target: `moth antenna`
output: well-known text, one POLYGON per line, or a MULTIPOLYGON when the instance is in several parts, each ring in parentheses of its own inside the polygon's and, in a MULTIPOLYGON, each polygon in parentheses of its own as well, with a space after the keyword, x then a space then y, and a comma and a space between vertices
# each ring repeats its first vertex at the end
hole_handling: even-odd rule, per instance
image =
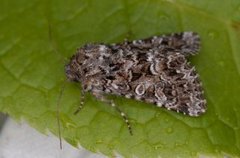
POLYGON ((65 89, 66 81, 68 80, 65 80, 61 88, 60 93, 57 100, 57 109, 56 113, 57 119, 58 133, 60 148, 62 151, 62 142, 61 131, 60 116, 60 101, 62 97, 63 93, 65 89))
MULTIPOLYGON (((57 100, 57 109, 56 113, 57 119, 58 133, 60 148, 61 149, 63 148, 62 145, 61 128, 60 119, 60 101, 62 97, 65 87, 66 83, 67 80, 64 80, 64 82, 61 88, 60 93, 57 100)), ((59 53, 57 45, 56 43, 54 39, 53 40, 52 30, 52 26, 49 18, 47 18, 48 24, 48 33, 50 44, 50 45, 52 48, 55 54, 59 57, 60 57, 63 62, 66 63, 68 62, 68 59, 66 57, 62 56, 60 52, 59 53)))

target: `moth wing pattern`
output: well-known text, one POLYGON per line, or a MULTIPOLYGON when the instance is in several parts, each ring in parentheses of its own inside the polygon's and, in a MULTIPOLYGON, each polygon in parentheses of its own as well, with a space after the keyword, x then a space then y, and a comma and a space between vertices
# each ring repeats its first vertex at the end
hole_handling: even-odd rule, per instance
POLYGON ((198 33, 188 32, 180 33, 163 36, 155 37, 147 39, 124 43, 120 45, 110 47, 110 50, 118 51, 117 56, 113 56, 114 65, 122 65, 122 70, 119 66, 119 69, 111 71, 109 74, 114 75, 115 79, 109 81, 109 83, 106 87, 110 93, 113 93, 117 95, 122 95, 128 98, 130 97, 139 100, 155 104, 160 107, 164 107, 168 109, 192 116, 198 116, 206 111, 206 101, 203 97, 202 85, 198 75, 194 67, 190 65, 186 58, 188 56, 197 54, 200 48, 200 39, 198 33), (118 57, 119 53, 123 55, 119 58, 123 60, 121 62, 118 57))
POLYGON ((111 101, 107 101, 105 96, 109 94, 117 95, 135 99, 154 104, 158 107, 163 107, 169 110, 176 111, 191 116, 198 116, 206 111, 206 100, 204 99, 202 85, 194 66, 192 66, 187 60, 188 56, 197 54, 200 48, 200 39, 198 34, 193 32, 184 32, 180 33, 173 33, 168 35, 156 36, 141 40, 127 41, 117 44, 87 44, 77 50, 76 54, 74 54, 65 68, 67 80, 81 83, 84 92, 89 92, 95 96, 96 98, 105 102, 109 102, 121 114, 128 126, 130 132, 131 134, 131 128, 128 120, 125 114, 111 101))

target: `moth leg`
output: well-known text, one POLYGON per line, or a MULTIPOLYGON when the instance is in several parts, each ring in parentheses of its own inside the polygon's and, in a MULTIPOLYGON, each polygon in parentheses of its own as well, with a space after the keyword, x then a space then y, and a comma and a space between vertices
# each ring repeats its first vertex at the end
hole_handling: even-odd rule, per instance
POLYGON ((95 93, 92 94, 96 97, 96 98, 116 109, 116 110, 121 116, 125 122, 128 128, 130 135, 133 135, 132 130, 132 128, 128 118, 124 112, 115 104, 113 100, 109 100, 101 94, 95 93))
POLYGON ((84 105, 85 97, 85 93, 81 88, 81 93, 79 106, 78 107, 74 113, 74 115, 78 114, 82 109, 84 105))
POLYGON ((130 135, 133 135, 131 125, 129 121, 129 120, 124 112, 111 100, 110 103, 111 106, 115 108, 117 112, 121 115, 125 122, 128 128, 130 135))

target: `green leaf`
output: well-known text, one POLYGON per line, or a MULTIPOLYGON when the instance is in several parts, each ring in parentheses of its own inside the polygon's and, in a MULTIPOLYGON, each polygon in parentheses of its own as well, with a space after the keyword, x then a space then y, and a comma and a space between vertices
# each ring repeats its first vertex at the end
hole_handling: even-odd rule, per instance
POLYGON ((125 157, 182 157, 211 156, 217 157, 228 156, 240 157, 240 44, 240 0, 219 1, 169 0, 101 0, 73 0, 69 1, 57 0, 34 0, 30 1, 24 0, 2 0, 0 8, 0 111, 7 113, 17 120, 24 119, 31 125, 43 133, 49 130, 57 135, 56 107, 57 99, 62 85, 65 79, 64 66, 67 63, 63 60, 75 53, 76 48, 91 42, 104 42, 108 43, 121 42, 124 38, 137 39, 167 33, 185 31, 195 31, 200 34, 202 41, 202 48, 199 54, 190 59, 200 74, 208 104, 207 113, 198 118, 193 118, 155 107, 151 105, 119 97, 114 97, 115 101, 130 117, 133 128, 134 135, 130 136, 121 116, 108 106, 98 101, 90 95, 87 96, 84 109, 77 115, 72 115, 79 103, 80 95, 78 84, 67 83, 61 103, 61 118, 63 138, 75 146, 79 144, 85 148, 94 152, 100 152, 108 156, 119 154, 125 157))

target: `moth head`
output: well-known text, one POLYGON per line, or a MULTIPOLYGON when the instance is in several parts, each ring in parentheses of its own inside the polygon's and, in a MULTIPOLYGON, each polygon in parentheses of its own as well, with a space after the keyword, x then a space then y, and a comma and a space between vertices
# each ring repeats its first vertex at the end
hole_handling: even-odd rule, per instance
POLYGON ((78 65, 72 61, 69 62, 71 63, 69 63, 65 66, 65 70, 66 76, 68 81, 73 81, 78 82, 80 79, 80 77, 78 73, 77 68, 78 65))
POLYGON ((76 54, 72 56, 69 62, 65 67, 65 70, 67 78, 69 81, 73 81, 78 82, 89 79, 90 78, 95 77, 102 73, 101 65, 102 67, 104 63, 105 65, 105 58, 108 57, 108 49, 105 45, 89 44, 77 49, 77 50, 76 54))
POLYGON ((79 82, 81 79, 83 75, 82 76, 82 71, 81 71, 84 60, 85 60, 84 55, 82 51, 84 51, 80 48, 78 49, 77 50, 76 54, 75 54, 71 57, 69 61, 65 66, 65 73, 68 81, 70 81, 79 82))

